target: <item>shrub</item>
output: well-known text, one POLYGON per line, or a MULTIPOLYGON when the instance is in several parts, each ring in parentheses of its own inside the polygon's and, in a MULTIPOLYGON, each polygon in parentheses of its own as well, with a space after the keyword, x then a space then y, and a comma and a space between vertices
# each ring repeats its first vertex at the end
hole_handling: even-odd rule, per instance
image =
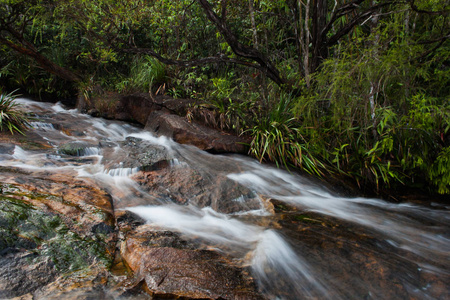
POLYGON ((133 62, 131 66, 129 77, 118 84, 119 91, 138 91, 149 92, 151 93, 154 88, 159 88, 167 81, 166 66, 154 58, 149 56, 144 56, 142 57, 137 57, 133 62))
POLYGON ((288 95, 283 94, 268 111, 266 116, 262 116, 255 126, 247 131, 252 137, 252 141, 250 145, 250 154, 261 161, 268 161, 275 162, 278 166, 280 163, 286 167, 290 165, 301 169, 310 174, 321 176, 326 167, 322 161, 314 155, 310 148, 310 144, 305 140, 302 134, 302 128, 298 121, 292 116, 291 109, 292 97, 288 95))
POLYGON ((20 104, 16 103, 15 100, 17 96, 11 93, 7 94, 0 94, 0 131, 9 130, 13 135, 15 131, 23 135, 25 130, 29 127, 29 123, 28 118, 25 113, 18 109, 20 104))

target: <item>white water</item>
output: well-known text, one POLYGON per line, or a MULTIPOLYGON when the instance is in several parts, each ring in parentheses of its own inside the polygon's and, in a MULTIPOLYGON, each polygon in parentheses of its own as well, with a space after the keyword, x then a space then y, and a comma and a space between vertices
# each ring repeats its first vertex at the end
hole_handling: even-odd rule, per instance
POLYGON ((380 232, 394 246, 413 252, 417 255, 425 257, 439 256, 443 258, 450 253, 450 237, 442 234, 450 223, 450 215, 443 211, 439 211, 411 204, 393 204, 378 199, 356 198, 343 198, 329 193, 319 187, 304 185, 301 177, 283 172, 279 170, 267 169, 256 163, 249 163, 252 170, 241 173, 228 174, 228 177, 261 192, 269 197, 287 202, 300 208, 359 224, 380 232), (431 226, 425 226, 423 221, 436 221, 439 220, 439 224, 431 226))
MULTIPOLYGON (((383 288, 363 278, 356 278, 352 284, 344 283, 335 272, 328 272, 326 264, 333 264, 333 256, 323 250, 314 256, 325 256, 324 261, 318 266, 318 259, 306 254, 307 246, 302 245, 302 241, 286 237, 282 228, 271 223, 271 212, 263 207, 230 215, 217 212, 209 207, 199 208, 192 205, 184 206, 176 205, 165 199, 158 198, 142 189, 130 176, 139 172, 139 167, 128 167, 119 162, 115 168, 105 168, 113 157, 127 156, 120 144, 128 137, 138 138, 166 148, 172 157, 170 167, 174 168, 189 165, 194 166, 206 174, 213 181, 219 175, 226 176, 265 197, 279 200, 303 210, 352 223, 361 231, 375 237, 380 244, 371 248, 368 252, 380 251, 380 255, 385 255, 387 245, 397 251, 391 254, 393 262, 386 260, 386 265, 407 263, 415 266, 418 273, 434 274, 445 279, 449 277, 449 255, 450 251, 448 206, 435 209, 409 204, 393 204, 377 199, 355 198, 344 198, 333 194, 300 176, 262 165, 252 160, 237 156, 214 156, 189 146, 182 146, 164 137, 158 137, 125 124, 92 118, 72 110, 66 111, 60 104, 52 105, 20 99, 21 103, 30 110, 52 114, 68 121, 63 124, 65 131, 58 131, 45 119, 33 123, 34 130, 53 148, 46 152, 26 151, 16 145, 12 154, 2 154, 1 165, 51 172, 72 172, 80 178, 93 180, 112 195, 116 207, 125 208, 141 216, 150 224, 181 233, 187 237, 201 240, 206 247, 232 257, 237 263, 250 267, 261 288, 269 298, 304 299, 372 298, 385 299, 383 288), (86 148, 84 155, 77 160, 56 153, 57 147, 67 141, 78 141, 101 145, 97 147, 86 148), (76 123, 78 135, 66 135, 72 123, 76 123), (149 202, 153 205, 141 205, 149 202)), ((407 274, 398 281, 411 297, 434 298, 430 291, 432 283, 417 284, 417 280, 408 279, 414 275, 407 274)), ((340 258, 356 274, 364 273, 364 266, 354 263, 354 256, 340 258)), ((229 201, 243 202, 246 198, 242 196, 229 201)), ((335 243, 332 231, 329 242, 335 243)))

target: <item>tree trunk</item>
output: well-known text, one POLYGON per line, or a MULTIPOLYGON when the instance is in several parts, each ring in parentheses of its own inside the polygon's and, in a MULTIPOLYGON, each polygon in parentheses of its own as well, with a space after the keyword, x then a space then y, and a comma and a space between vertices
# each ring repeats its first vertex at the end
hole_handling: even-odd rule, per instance
POLYGON ((312 73, 317 70, 322 60, 326 58, 328 53, 328 48, 326 38, 323 33, 327 25, 326 19, 327 15, 327 0, 313 0, 312 23, 312 50, 313 50, 310 69, 312 73))
MULTIPOLYGON (((375 140, 378 140, 377 126, 376 113, 375 115, 376 109, 376 97, 378 93, 378 77, 374 78, 371 78, 370 83, 369 99, 370 109, 370 115, 372 123, 372 133, 375 140)), ((379 43, 380 37, 379 33, 377 33, 374 41, 372 46, 375 50, 373 59, 378 59, 378 55, 377 46, 379 43)), ((373 15, 370 21, 371 30, 373 31, 377 30, 379 16, 373 15)), ((372 5, 375 5, 374 0, 372 0, 372 5)))
POLYGON ((257 31, 255 19, 254 12, 254 0, 249 0, 249 7, 251 23, 252 23, 253 37, 254 48, 257 49, 258 49, 258 44, 257 31))
POLYGON ((310 34, 309 22, 310 8, 310 0, 307 0, 306 8, 305 13, 305 21, 304 25, 305 29, 305 37, 304 50, 303 61, 305 73, 305 78, 306 84, 309 89, 310 85, 310 69, 309 54, 310 34))

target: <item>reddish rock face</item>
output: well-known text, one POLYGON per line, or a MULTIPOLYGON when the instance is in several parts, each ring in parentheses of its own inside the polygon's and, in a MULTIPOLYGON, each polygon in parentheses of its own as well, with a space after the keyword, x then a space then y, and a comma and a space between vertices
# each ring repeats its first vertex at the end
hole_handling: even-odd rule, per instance
POLYGON ((132 120, 143 125, 146 123, 148 116, 154 111, 163 109, 161 98, 155 99, 150 98, 148 94, 134 94, 121 97, 120 103, 121 113, 124 113, 128 115, 130 120, 132 120))
POLYGON ((122 257, 139 281, 143 281, 146 287, 151 294, 158 297, 206 299, 261 299, 257 292, 253 281, 245 269, 235 266, 220 255, 212 251, 199 249, 198 245, 183 239, 175 233, 163 230, 147 225, 143 225, 126 233, 126 239, 122 242, 121 249, 122 257))
POLYGON ((50 174, 41 172, 29 173, 21 173, 13 168, 7 168, 0 171, 0 179, 3 184, 12 184, 17 191, 18 195, 23 194, 22 198, 12 193, 11 197, 19 197, 20 201, 30 204, 49 213, 61 215, 67 221, 67 225, 77 230, 80 234, 87 235, 96 227, 109 227, 108 231, 112 233, 114 229, 114 218, 112 200, 108 194, 87 182, 75 179, 67 174, 50 174), (25 196, 30 193, 43 196, 35 197, 25 196))
POLYGON ((145 93, 138 93, 136 94, 126 95, 121 97, 116 107, 116 112, 114 118, 124 120, 133 121, 145 125, 150 114, 155 111, 162 111, 169 114, 173 114, 181 116, 185 116, 189 108, 195 101, 191 99, 175 99, 171 97, 163 95, 159 95, 151 96, 145 93))

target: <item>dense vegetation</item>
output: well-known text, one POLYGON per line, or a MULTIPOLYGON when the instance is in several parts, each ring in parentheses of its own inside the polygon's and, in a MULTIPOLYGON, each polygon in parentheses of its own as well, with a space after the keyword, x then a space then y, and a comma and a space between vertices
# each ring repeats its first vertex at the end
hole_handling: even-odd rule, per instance
POLYGON ((450 193, 450 24, 449 19, 450 3, 439 0, 208 0, 151 1, 145 0, 111 1, 64 0, 58 1, 30 0, 0 0, 0 82, 5 89, 21 88, 24 92, 42 97, 67 98, 79 94, 87 98, 106 92, 130 93, 145 92, 198 99, 187 117, 206 119, 216 127, 252 136, 251 154, 261 160, 298 168, 318 176, 342 175, 354 181, 362 188, 379 192, 386 188, 417 187, 444 194, 450 193))

